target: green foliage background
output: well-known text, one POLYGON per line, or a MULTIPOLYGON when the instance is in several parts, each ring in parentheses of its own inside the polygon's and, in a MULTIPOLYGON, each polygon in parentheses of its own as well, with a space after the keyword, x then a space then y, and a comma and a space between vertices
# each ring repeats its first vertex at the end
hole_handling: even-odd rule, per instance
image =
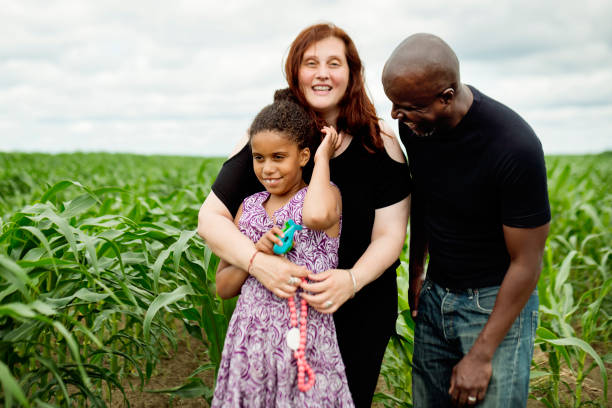
MULTIPOLYGON (((236 301, 222 301, 214 295, 214 274, 218 260, 195 233, 197 213, 224 159, 114 154, 38 154, 0 153, 0 378, 2 385, 0 400, 5 406, 108 406, 110 389, 121 389, 124 377, 137 375, 143 388, 161 355, 177 344, 175 321, 181 321, 187 332, 207 345, 210 363, 203 364, 181 387, 167 391, 182 397, 202 396, 210 402, 212 390, 195 375, 203 370, 216 370, 228 321, 236 301)), ((612 199, 612 153, 590 156, 547 157, 550 195, 553 217, 539 289, 541 325, 536 343, 546 359, 533 363, 531 397, 550 407, 592 405, 606 406, 610 327, 610 271, 612 199), (586 376, 596 374, 604 388, 595 397, 582 391, 586 376)), ((404 251, 398 274, 400 315, 397 322, 398 334, 389 345, 382 371, 387 388, 374 399, 383 406, 411 406, 410 376, 413 324, 407 309, 407 255, 404 251)))

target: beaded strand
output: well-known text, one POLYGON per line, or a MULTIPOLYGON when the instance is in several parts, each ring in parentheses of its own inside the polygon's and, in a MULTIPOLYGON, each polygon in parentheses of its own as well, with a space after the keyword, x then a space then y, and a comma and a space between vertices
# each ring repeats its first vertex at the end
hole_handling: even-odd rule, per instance
MULTIPOLYGON (((298 372, 298 389, 302 392, 306 392, 314 385, 315 379, 315 373, 308 363, 305 358, 306 335, 307 325, 307 316, 308 306, 305 299, 301 298, 301 304, 300 333, 300 337, 298 349, 294 351, 294 356, 297 360, 298 372), (305 384, 306 374, 308 376, 308 380, 305 384)), ((294 298, 292 297, 288 299, 288 303, 290 311, 290 321, 291 327, 297 327, 298 323, 294 298)), ((306 282, 306 279, 302 277, 302 282, 306 282)))

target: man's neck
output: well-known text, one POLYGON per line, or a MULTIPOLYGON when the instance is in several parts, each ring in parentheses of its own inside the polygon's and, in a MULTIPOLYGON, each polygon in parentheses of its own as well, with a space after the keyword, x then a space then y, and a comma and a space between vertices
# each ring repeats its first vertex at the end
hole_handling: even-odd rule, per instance
POLYGON ((463 118, 467 113, 472 105, 474 97, 472 92, 470 88, 465 84, 461 83, 458 90, 457 97, 450 125, 451 128, 453 128, 459 124, 463 118))

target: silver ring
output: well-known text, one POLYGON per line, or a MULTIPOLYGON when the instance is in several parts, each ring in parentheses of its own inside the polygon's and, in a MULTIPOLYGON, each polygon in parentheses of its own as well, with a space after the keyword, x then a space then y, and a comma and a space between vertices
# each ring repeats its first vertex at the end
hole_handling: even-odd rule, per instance
POLYGON ((324 308, 327 308, 325 309, 332 307, 334 303, 332 301, 328 300, 326 303, 325 301, 324 308))
POLYGON ((291 276, 288 280, 288 284, 292 286, 294 286, 300 283, 300 280, 297 278, 293 276, 291 276))
POLYGON ((467 400, 469 401, 467 402, 474 403, 477 401, 477 398, 474 396, 468 396, 467 400))

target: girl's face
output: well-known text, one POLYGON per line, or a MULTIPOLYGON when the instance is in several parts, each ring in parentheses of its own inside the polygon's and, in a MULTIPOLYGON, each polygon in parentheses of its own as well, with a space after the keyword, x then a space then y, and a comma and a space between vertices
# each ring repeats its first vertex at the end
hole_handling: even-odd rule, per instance
POLYGON ((344 42, 336 37, 329 37, 312 44, 304 53, 298 75, 299 86, 307 101, 314 110, 319 113, 331 124, 335 124, 339 111, 339 104, 346 92, 349 80, 349 67, 347 62, 344 42))
POLYGON ((306 165, 310 157, 310 152, 308 148, 301 149, 282 132, 266 130, 259 132, 252 136, 251 143, 254 170, 258 179, 270 194, 285 197, 291 197, 305 185, 302 178, 302 167, 306 165))

